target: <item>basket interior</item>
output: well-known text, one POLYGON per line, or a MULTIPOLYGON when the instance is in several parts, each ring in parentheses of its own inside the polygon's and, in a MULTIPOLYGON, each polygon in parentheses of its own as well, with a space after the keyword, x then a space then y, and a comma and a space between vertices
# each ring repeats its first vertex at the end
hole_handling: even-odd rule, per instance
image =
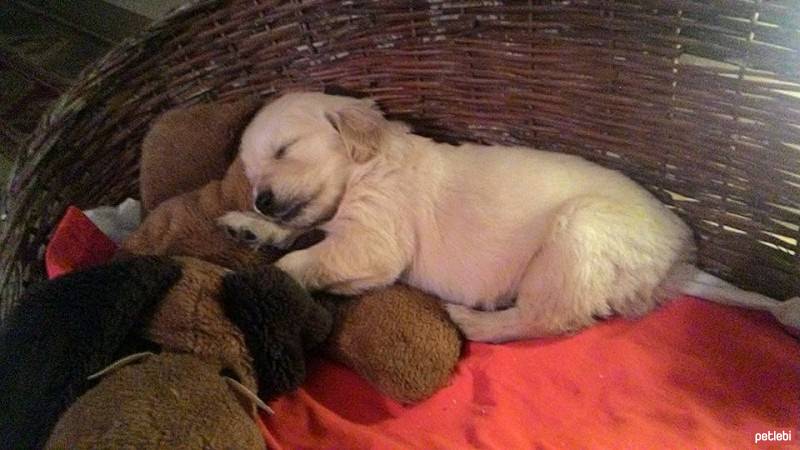
POLYGON ((800 12, 787 1, 482 1, 199 1, 181 8, 137 38, 127 41, 85 72, 42 121, 21 156, 4 201, 7 216, 0 229, 1 318, 28 283, 42 278, 42 247, 68 204, 90 207, 137 195, 138 148, 149 124, 162 110, 201 102, 226 101, 254 95, 267 98, 285 89, 323 89, 332 85, 373 96, 390 117, 410 121, 419 133, 444 140, 527 145, 537 148, 577 154, 628 174, 677 211, 697 232, 700 266, 742 286, 782 298, 800 293, 798 249, 800 202, 800 12))

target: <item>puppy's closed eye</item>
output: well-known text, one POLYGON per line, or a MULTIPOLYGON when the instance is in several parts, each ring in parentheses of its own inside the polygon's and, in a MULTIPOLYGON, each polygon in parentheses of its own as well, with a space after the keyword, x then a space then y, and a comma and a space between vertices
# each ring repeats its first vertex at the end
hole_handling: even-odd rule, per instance
POLYGON ((278 160, 284 158, 289 148, 297 142, 297 139, 294 140, 288 143, 281 145, 273 155, 274 159, 278 160))
POLYGON ((277 150, 274 155, 274 159, 278 160, 283 158, 285 155, 288 149, 289 145, 284 145, 280 147, 277 150))

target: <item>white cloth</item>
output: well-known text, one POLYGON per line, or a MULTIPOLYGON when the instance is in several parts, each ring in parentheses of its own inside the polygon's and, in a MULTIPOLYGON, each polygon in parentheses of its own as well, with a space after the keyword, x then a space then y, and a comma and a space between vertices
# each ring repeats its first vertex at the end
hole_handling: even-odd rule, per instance
POLYGON ((116 243, 119 244, 138 227, 141 222, 141 205, 139 201, 129 198, 115 207, 103 206, 85 211, 84 214, 102 231, 112 240, 116 243))

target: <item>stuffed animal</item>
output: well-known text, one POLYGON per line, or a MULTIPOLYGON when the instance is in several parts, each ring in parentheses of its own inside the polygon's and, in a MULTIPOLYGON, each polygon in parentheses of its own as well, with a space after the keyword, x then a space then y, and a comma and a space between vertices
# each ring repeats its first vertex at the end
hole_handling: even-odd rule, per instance
MULTIPOLYGON (((240 242, 248 236, 232 239, 216 225, 216 219, 231 210, 252 210, 251 190, 240 161, 234 158, 221 180, 212 180, 191 192, 182 192, 164 187, 195 185, 201 183, 195 174, 195 155, 201 155, 214 161, 220 161, 217 155, 235 155, 238 142, 229 138, 223 142, 229 147, 213 147, 223 141, 208 136, 203 140, 193 139, 196 114, 217 125, 214 130, 230 138, 230 130, 241 131, 258 103, 248 100, 221 108, 205 106, 172 111, 155 122, 143 143, 143 163, 140 181, 144 207, 148 214, 141 226, 123 243, 123 249, 134 254, 187 255, 203 259, 235 270, 274 261, 288 251, 309 246, 324 238, 320 233, 312 233, 298 239, 289 250, 262 248, 257 252, 240 242), (144 161, 158 160, 159 177, 151 176, 144 161), (189 177, 190 182, 183 184, 171 178, 189 177), (158 204, 170 194, 175 196, 158 204)), ((457 329, 446 316, 438 300, 417 290, 406 287, 391 287, 362 295, 333 302, 338 309, 333 333, 326 347, 326 353, 357 372, 382 392, 402 402, 414 402, 428 397, 446 383, 460 356, 462 341, 457 329)), ((201 173, 212 173, 205 161, 201 173)))
POLYGON ((176 258, 182 265, 183 275, 159 304, 143 335, 166 350, 192 353, 206 360, 216 360, 240 376, 242 384, 250 389, 257 389, 260 398, 268 401, 283 393, 293 390, 306 378, 305 353, 321 345, 331 332, 332 322, 331 314, 285 273, 267 264, 259 265, 251 271, 231 271, 211 263, 192 258, 176 258))
POLYGON ((0 403, 3 409, 0 419, 0 449, 40 448, 62 411, 93 384, 86 378, 119 357, 139 321, 151 314, 156 303, 180 277, 180 266, 169 258, 143 257, 79 272, 30 287, 7 320, 0 336, 0 403))
MULTIPOLYGON (((243 428, 256 429, 253 404, 267 408, 263 402, 296 388, 305 378, 305 353, 322 343, 331 331, 332 315, 286 274, 266 264, 250 272, 234 272, 194 258, 143 257, 135 256, 90 269, 73 272, 40 285, 30 290, 10 319, 0 347, 2 400, 7 409, 0 420, 4 448, 39 448, 61 413, 79 396, 89 390, 62 418, 52 441, 55 448, 99 448, 110 442, 125 443, 132 448, 172 447, 170 439, 188 442, 227 442, 224 446, 204 448, 230 448, 226 436, 243 428), (138 355, 142 350, 191 355, 196 361, 162 357, 131 361, 129 355, 138 355), (192 372, 180 375, 175 372, 202 364, 210 366, 198 372, 199 384, 191 385, 192 372), (166 392, 178 397, 172 402, 154 402, 166 392), (198 412, 197 408, 207 394, 210 409, 198 412), (230 410, 232 397, 245 406, 230 410), (120 357, 124 369, 113 363, 110 369, 101 370, 120 357), (247 424, 239 423, 243 413, 250 417, 247 424), (201 398, 189 401, 181 396, 191 394, 201 398), (220 414, 235 415, 219 422, 220 414), (151 420, 170 416, 172 420, 151 420), (203 423, 199 427, 185 422, 203 423)), ((237 448, 263 448, 263 439, 257 447, 233 446, 237 448)))
POLYGON ((416 289, 398 284, 385 289, 374 291, 357 297, 339 299, 338 308, 334 309, 334 329, 326 349, 327 354, 365 377, 380 391, 401 402, 412 403, 428 397, 447 382, 461 353, 461 342, 439 300, 416 289))
POLYGON ((114 449, 119 448, 142 449, 265 449, 265 443, 250 411, 250 401, 238 394, 224 375, 226 369, 218 363, 209 363, 189 354, 163 353, 158 355, 147 354, 129 364, 105 374, 97 386, 90 390, 68 409, 56 425, 45 448, 52 449, 114 449))
POLYGON ((236 156, 239 138, 244 128, 260 104, 257 99, 247 99, 239 102, 231 103, 202 104, 190 108, 167 111, 154 123, 147 138, 143 141, 140 165, 140 188, 142 207, 145 211, 150 211, 166 200, 180 193, 193 191, 205 185, 211 180, 222 179, 230 163, 236 156))

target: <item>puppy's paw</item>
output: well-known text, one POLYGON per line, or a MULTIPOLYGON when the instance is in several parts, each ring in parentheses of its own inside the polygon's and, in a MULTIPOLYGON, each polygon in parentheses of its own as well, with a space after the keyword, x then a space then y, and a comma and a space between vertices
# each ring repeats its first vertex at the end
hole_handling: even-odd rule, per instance
POLYGON ((217 223, 231 238, 257 249, 263 246, 272 246, 281 249, 285 249, 291 246, 296 236, 296 232, 282 227, 257 216, 253 213, 248 213, 236 211, 229 212, 217 219, 217 223))
POLYGON ((274 267, 280 269, 294 279, 300 285, 307 289, 315 288, 316 286, 311 278, 313 272, 310 269, 312 261, 309 259, 308 252, 301 250, 299 251, 291 252, 284 256, 274 263, 274 267))
POLYGON ((258 247, 260 243, 255 233, 253 233, 247 225, 245 220, 236 213, 234 212, 230 212, 217 219, 217 224, 230 238, 240 242, 245 243, 253 247, 258 247))
POLYGON ((480 311, 477 311, 471 308, 456 304, 447 303, 444 306, 450 318, 467 340, 482 342, 495 342, 492 330, 487 329, 485 320, 481 320, 481 314, 487 314, 480 311))

